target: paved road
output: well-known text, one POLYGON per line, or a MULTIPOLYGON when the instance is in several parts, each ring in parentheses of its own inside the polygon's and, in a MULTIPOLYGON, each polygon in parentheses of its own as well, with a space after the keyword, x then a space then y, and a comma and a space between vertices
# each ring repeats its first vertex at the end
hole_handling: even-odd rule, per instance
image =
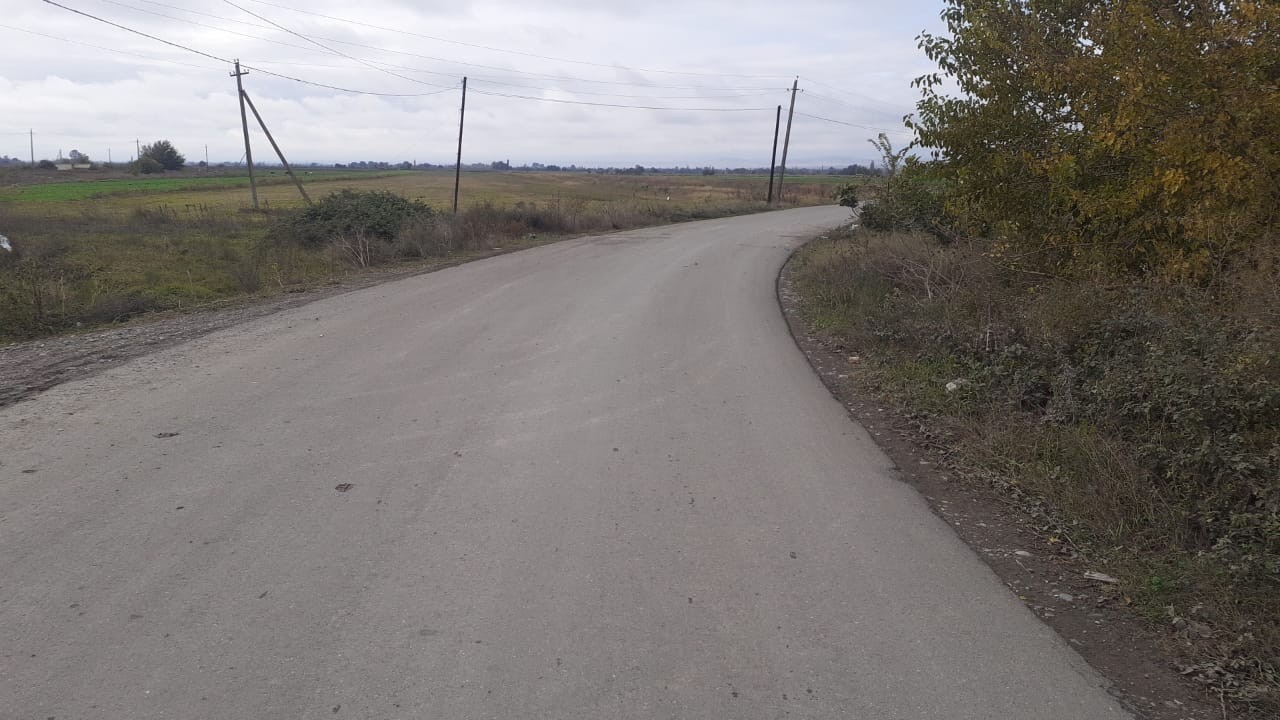
POLYGON ((205 718, 603 719, 614 718, 1102 719, 1123 717, 1079 657, 1028 612, 927 507, 815 377, 789 337, 774 298, 774 274, 797 241, 847 217, 843 208, 817 208, 643 230, 561 243, 323 300, 165 351, 0 412, 0 717, 26 720, 205 718))

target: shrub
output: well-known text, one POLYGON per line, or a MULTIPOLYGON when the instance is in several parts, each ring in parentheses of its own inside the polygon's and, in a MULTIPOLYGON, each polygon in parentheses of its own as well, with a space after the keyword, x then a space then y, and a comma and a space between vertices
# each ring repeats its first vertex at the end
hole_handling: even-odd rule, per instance
POLYGON ((165 169, 161 162, 150 156, 144 155, 136 162, 137 170, 143 174, 152 174, 163 173, 165 169))
POLYGON ((1199 289, 1151 277, 1141 282, 1117 282, 1114 277, 1056 279, 999 265, 981 242, 958 241, 946 244, 923 234, 860 232, 846 238, 812 245, 797 257, 796 281, 811 319, 876 366, 878 377, 913 409, 954 433, 966 463, 1028 492, 1072 527, 1073 536, 1121 575, 1134 599, 1156 613, 1203 605, 1205 619, 1234 641, 1213 648, 1241 684, 1224 688, 1233 697, 1280 703, 1280 496, 1280 330, 1273 304, 1280 271, 1260 250, 1250 268, 1220 284, 1199 289), (966 381, 961 392, 945 392, 942 388, 957 377, 966 381), (1157 580, 1158 592, 1139 591, 1157 580))
POLYGON ((407 222, 416 218, 432 217, 433 209, 421 201, 408 199, 389 191, 360 191, 345 189, 322 198, 312 206, 281 220, 274 229, 275 236, 288 238, 307 246, 318 246, 339 237, 353 238, 361 234, 387 242, 393 242, 407 222))
POLYGON ((856 208, 859 202, 857 185, 851 183, 839 186, 836 191, 835 197, 839 205, 851 208, 856 208))

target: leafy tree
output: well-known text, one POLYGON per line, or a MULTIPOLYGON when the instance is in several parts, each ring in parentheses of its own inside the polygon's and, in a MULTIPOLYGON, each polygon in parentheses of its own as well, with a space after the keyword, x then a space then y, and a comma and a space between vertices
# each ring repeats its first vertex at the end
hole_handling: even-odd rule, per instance
POLYGON ((919 45, 939 66, 939 72, 916 79, 923 95, 910 122, 923 147, 933 148, 952 186, 946 207, 967 232, 991 234, 998 248, 1010 247, 1059 267, 1101 262, 1123 269, 1187 278, 1206 276, 1258 242, 1274 242, 1276 208, 1280 202, 1280 3, 1264 0, 945 0, 946 36, 921 35, 919 45), (959 96, 945 94, 948 80, 960 89, 959 96))
POLYGON ((159 140, 152 144, 142 146, 140 160, 144 158, 151 158, 161 166, 163 170, 181 170, 185 164, 185 158, 168 140, 159 140))

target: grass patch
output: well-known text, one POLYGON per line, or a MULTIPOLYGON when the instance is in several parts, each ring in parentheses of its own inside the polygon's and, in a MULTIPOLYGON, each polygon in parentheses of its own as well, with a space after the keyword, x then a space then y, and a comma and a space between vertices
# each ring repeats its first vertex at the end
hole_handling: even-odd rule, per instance
MULTIPOLYGON (((369 266, 395 262, 435 262, 499 246, 545 241, 551 237, 763 211, 768 179, 689 176, 620 176, 579 173, 463 173, 464 210, 456 216, 438 211, 452 200, 452 172, 339 172, 303 176, 315 198, 335 212, 307 211, 289 177, 268 175, 259 188, 261 211, 250 211, 247 177, 229 176, 56 181, 0 189, 0 233, 10 238, 17 252, 0 252, 0 341, 21 339, 122 320, 154 310, 186 309, 210 301, 249 294, 270 293, 328 281, 369 266), (374 206, 342 204, 342 198, 380 199, 374 206), (413 219, 390 211, 413 207, 413 219), (359 222, 347 222, 367 210, 359 222)), ((786 206, 831 203, 829 185, 798 182, 789 186, 786 206)))
POLYGON ((927 233, 881 233, 862 229, 812 243, 796 255, 794 279, 806 314, 818 328, 862 358, 869 378, 954 444, 962 465, 1001 488, 1122 582, 1120 593, 1161 627, 1184 658, 1184 671, 1237 701, 1270 711, 1280 710, 1280 316, 1280 262, 1263 247, 1253 261, 1210 285, 1192 287, 1151 278, 1138 280, 1102 275, 1056 278, 1002 266, 977 244, 943 243, 927 233))

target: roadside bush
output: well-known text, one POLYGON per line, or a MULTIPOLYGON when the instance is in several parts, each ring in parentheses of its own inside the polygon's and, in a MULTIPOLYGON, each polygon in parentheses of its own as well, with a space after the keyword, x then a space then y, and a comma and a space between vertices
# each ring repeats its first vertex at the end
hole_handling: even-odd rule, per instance
POLYGON ((877 201, 865 204, 860 215, 862 225, 868 229, 886 231, 920 231, 929 233, 940 239, 948 241, 955 239, 957 235, 953 230, 944 206, 947 183, 935 176, 931 165, 908 158, 901 170, 888 179, 877 201))
POLYGON ((875 366, 875 375, 910 407, 954 435, 965 463, 1035 498, 1125 582, 1125 592, 1152 615, 1166 619, 1196 612, 1215 632, 1196 652, 1215 658, 1203 677, 1233 697, 1280 707, 1280 328, 1273 303, 1280 272, 1262 248, 1248 268, 1209 287, 1187 286, 1153 278, 1136 283, 1107 276, 1055 279, 998 264, 985 243, 943 242, 922 233, 879 233, 862 230, 833 241, 813 243, 797 257, 795 278, 811 320, 875 366), (962 381, 954 392, 943 387, 954 380, 962 381))
POLYGON ((345 189, 326 196, 312 206, 285 217, 276 223, 272 234, 278 238, 287 238, 307 246, 316 247, 340 237, 352 237, 362 234, 387 242, 394 241, 406 223, 412 219, 431 216, 434 212, 431 207, 420 201, 408 199, 388 191, 360 191, 345 189))
POLYGON ((858 191, 858 186, 853 184, 845 184, 838 187, 835 194, 835 198, 839 205, 851 208, 856 208, 859 202, 858 191))

